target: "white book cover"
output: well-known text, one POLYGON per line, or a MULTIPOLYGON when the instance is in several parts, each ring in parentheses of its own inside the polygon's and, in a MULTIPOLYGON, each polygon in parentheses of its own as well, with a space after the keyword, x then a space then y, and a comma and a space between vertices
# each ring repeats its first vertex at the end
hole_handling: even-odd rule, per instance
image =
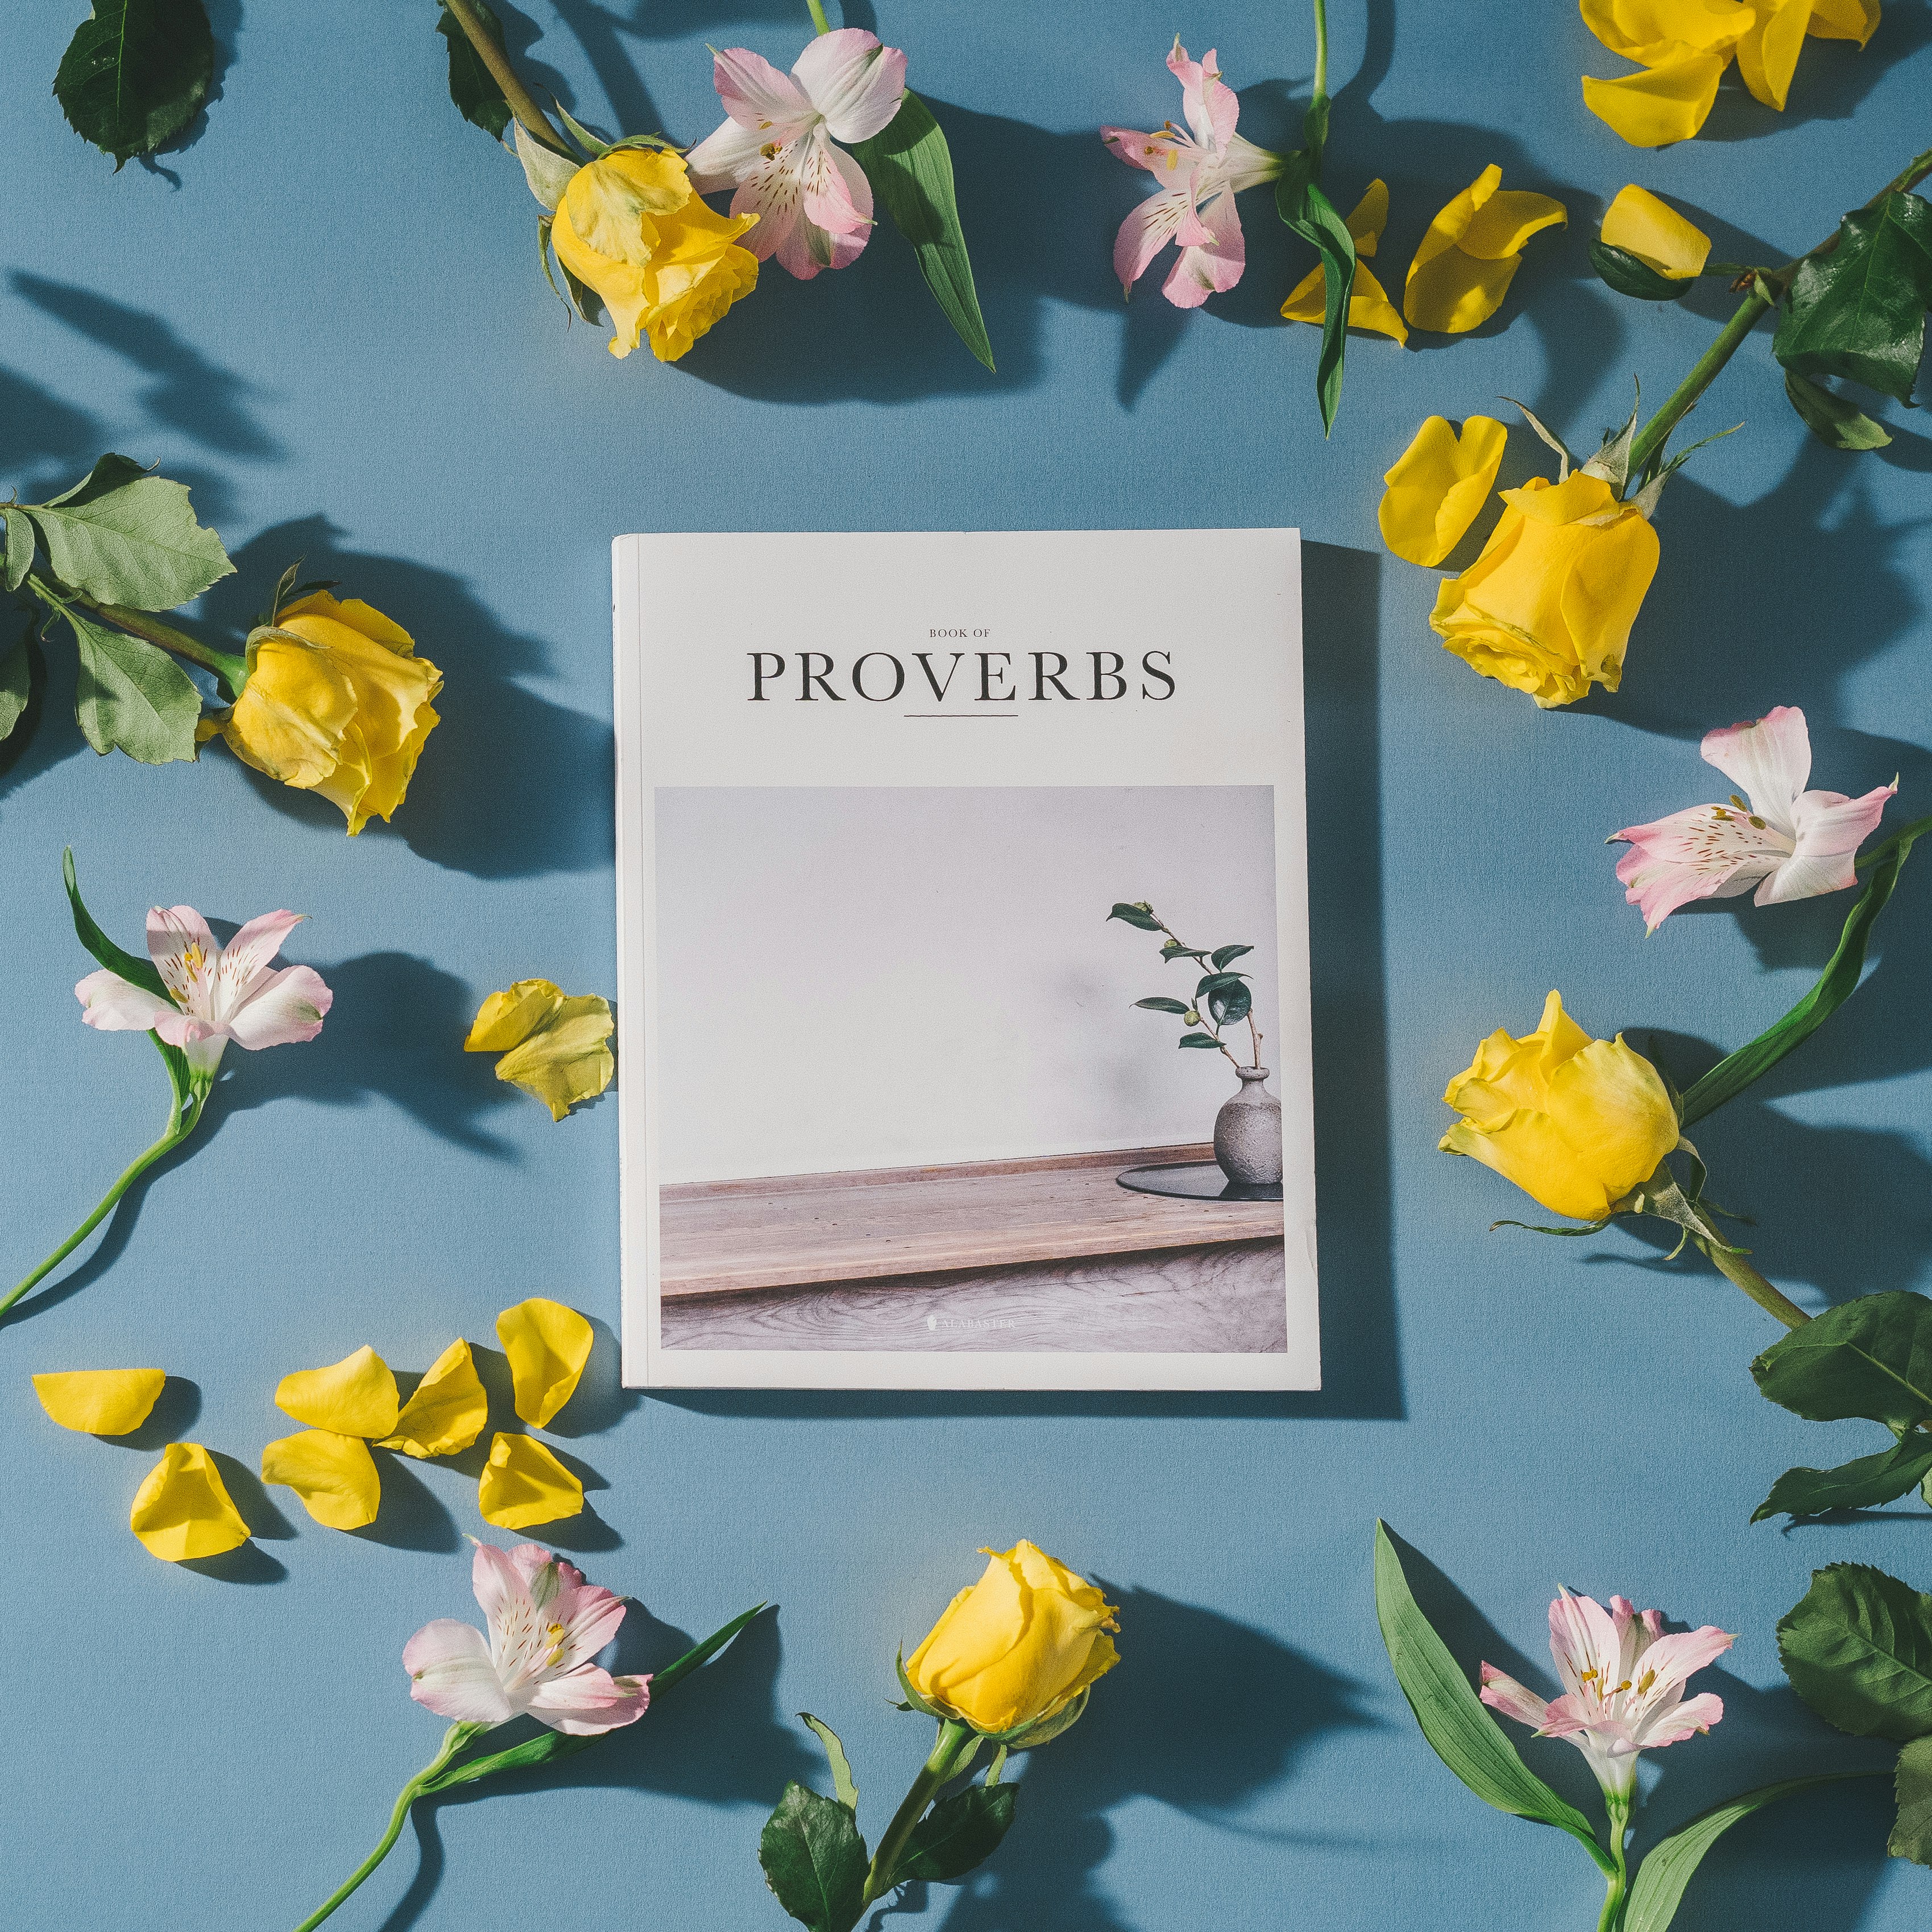
POLYGON ((624 1375, 629 1386, 1304 1390, 1319 1386, 1298 532, 1226 531, 625 536, 614 544, 624 1375))

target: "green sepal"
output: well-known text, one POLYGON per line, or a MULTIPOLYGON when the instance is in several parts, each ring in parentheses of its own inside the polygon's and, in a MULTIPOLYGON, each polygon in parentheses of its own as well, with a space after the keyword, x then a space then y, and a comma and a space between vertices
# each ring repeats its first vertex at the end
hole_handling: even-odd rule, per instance
POLYGON ((1679 301, 1695 284, 1696 278, 1675 279, 1665 276, 1634 254, 1593 238, 1589 244, 1590 258, 1600 279, 1614 291, 1630 298, 1652 302, 1679 301))
POLYGON ((1781 1513, 1800 1519, 1835 1510, 1874 1508, 1897 1499, 1918 1486, 1932 1471, 1932 1437, 1916 1431, 1886 1451, 1858 1459, 1827 1471, 1801 1466, 1785 1472, 1750 1520, 1754 1523, 1781 1513))
POLYGON ((116 158, 117 173, 128 159, 154 152, 183 129, 204 104, 213 76, 215 46, 203 0, 94 0, 92 16, 76 29, 58 65, 52 88, 69 124, 85 140, 116 158))
POLYGON ((933 1706, 914 1686, 907 1672, 902 1650, 896 1654, 896 1670, 898 1682, 906 1702, 902 1708, 917 1711, 939 1722, 946 1722, 953 1714, 933 1706))
POLYGON ((1793 278, 1773 340, 1773 353, 1780 363, 1806 376, 1841 376, 1908 403, 1924 348, 1925 312, 1932 304, 1932 205, 1920 196, 1893 188, 1874 205, 1847 214, 1840 222, 1834 248, 1804 257, 1793 278))
MULTIPOLYGON (((1358 260, 1354 241, 1345 222, 1319 187, 1322 148, 1313 136, 1318 116, 1312 105, 1307 116, 1312 145, 1290 155, 1275 187, 1277 212, 1289 230, 1314 247, 1321 257, 1324 272, 1324 309, 1316 386, 1325 436, 1330 434, 1340 400, 1346 352, 1346 320, 1358 260)), ((1327 104, 1322 102, 1319 118, 1320 131, 1325 135, 1327 104)))
POLYGON ((996 1850, 1012 1822, 1017 1796, 1016 1786, 996 1784, 971 1785, 934 1804, 912 1832, 890 1881, 895 1885, 914 1881, 956 1883, 984 1862, 996 1850))
POLYGON ((1858 452, 1888 446, 1893 440, 1886 429, 1853 405, 1796 370, 1785 370, 1785 390, 1795 411, 1815 435, 1832 448, 1846 452, 1858 452))
POLYGON ((849 1932, 864 1910, 868 1866, 867 1851, 850 1809, 794 1781, 789 1782, 760 1833, 758 1856, 768 1886, 785 1912, 814 1932, 849 1932))
POLYGON ((1886 1847, 1890 1856, 1924 1865, 1932 1865, 1932 1734, 1907 1742, 1900 1750, 1896 1768, 1894 1789, 1898 1808, 1896 1820, 1886 1847))
POLYGON ((1767 1348, 1750 1364, 1754 1378, 1766 1397, 1810 1421, 1871 1419, 1901 1433, 1932 1420, 1932 1300, 1913 1291, 1895 1290, 1870 1293, 1828 1309, 1767 1348))
MULTIPOLYGON (((601 158, 614 151, 614 144, 605 142, 575 119, 560 103, 553 100, 553 105, 571 136, 577 141, 584 152, 594 158, 601 158)), ((663 145, 653 137, 637 137, 636 145, 663 145)))
POLYGON ((858 1793, 843 1742, 830 1726, 808 1712, 800 1712, 800 1719, 818 1736, 825 1751, 834 1783, 837 1801, 856 1814, 858 1793))
POLYGON ((1002 1758, 1008 1751, 1037 1749, 1063 1735, 1078 1722, 1086 1712, 1091 1694, 1091 1685, 1084 1686, 1057 1711, 1047 1716, 997 1732, 982 1732, 980 1734, 995 1744, 1002 1758))
MULTIPOLYGON (((452 100, 465 119, 500 140, 512 118, 511 110, 500 87, 457 20, 446 6, 440 6, 436 32, 445 38, 448 49, 448 90, 452 100)), ((470 0, 486 33, 500 50, 505 46, 500 20, 486 0, 470 0)))
POLYGON ((1854 1736, 1882 1737, 1903 1742, 1932 1733, 1932 1599, 1882 1570, 1863 1564, 1840 1563, 1814 1572, 1810 1591, 1777 1625, 1780 1659, 1792 1687, 1810 1707, 1829 1724, 1854 1736))

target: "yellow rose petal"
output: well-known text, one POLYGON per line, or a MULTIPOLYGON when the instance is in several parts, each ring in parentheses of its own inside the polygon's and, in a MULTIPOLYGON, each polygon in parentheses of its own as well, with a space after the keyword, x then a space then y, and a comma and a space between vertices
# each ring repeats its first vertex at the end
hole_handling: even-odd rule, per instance
POLYGON ((535 978, 519 981, 507 989, 490 994, 482 1005, 464 1043, 465 1052, 504 1053, 517 1046, 554 1016, 565 998, 560 987, 545 979, 535 978))
POLYGON ((249 1529, 232 1503, 209 1452, 201 1444, 185 1442, 171 1444, 140 1486, 130 1511, 130 1528, 149 1552, 164 1561, 179 1562, 214 1556, 238 1547, 249 1539, 249 1529))
POLYGON ((593 1345, 594 1334, 590 1322, 579 1312, 548 1298, 534 1297, 500 1312, 495 1328, 512 1368, 516 1414, 532 1426, 544 1426, 564 1406, 574 1391, 593 1345))
POLYGON ((1440 210, 1419 245, 1406 278, 1402 313, 1411 324, 1440 333, 1464 332, 1479 326, 1498 308, 1521 262, 1521 246, 1537 232, 1568 220, 1564 206, 1550 197, 1526 191, 1502 191, 1501 168, 1492 164, 1472 185, 1440 210))
POLYGON ((1868 43, 1880 20, 1880 0, 1815 0, 1807 29, 1812 37, 1830 39, 1845 39, 1854 41, 1862 48, 1868 43))
POLYGON ((1420 566, 1433 566, 1448 555, 1478 516, 1498 475, 1506 444, 1507 429, 1496 420, 1480 415, 1466 418, 1460 439, 1446 419, 1438 416, 1427 418, 1402 455, 1384 477, 1387 488, 1378 508, 1378 523, 1384 542, 1393 553, 1420 566))
POLYGON ((277 1406, 300 1423, 339 1434, 379 1438, 394 1432, 398 1424, 399 1397, 394 1375, 372 1348, 365 1345, 340 1362, 322 1369, 295 1372, 282 1378, 274 1396, 277 1406))
POLYGON ((500 1528, 520 1529, 576 1515, 584 1508, 582 1484, 543 1444, 529 1436, 499 1432, 494 1438, 488 1460, 479 1480, 478 1507, 484 1520, 500 1528))
POLYGON ((1696 54, 1644 71, 1610 80, 1584 76, 1581 85, 1586 106, 1632 146, 1654 148, 1691 137, 1699 131, 1712 110, 1720 80, 1731 58, 1729 50, 1712 55, 1696 54))
POLYGON ((326 1526, 347 1532, 374 1523, 380 1508, 380 1475, 366 1443, 358 1437, 312 1429, 268 1443, 262 1452, 261 1475, 264 1483, 289 1486, 296 1492, 311 1518, 326 1526))
POLYGON ((122 1436, 138 1430, 148 1418, 164 1387, 166 1374, 159 1368, 40 1372, 32 1376, 35 1392, 44 1410, 60 1426, 79 1432, 104 1436, 122 1436))
POLYGON ((488 1398, 476 1370, 469 1343, 459 1338, 436 1359, 401 1409, 394 1433, 378 1444, 420 1459, 458 1454, 473 1444, 488 1420, 488 1398))
POLYGON ((1712 238, 1653 194, 1633 183, 1622 189, 1606 210, 1599 235, 1604 244, 1634 255, 1661 275, 1672 280, 1692 280, 1701 273, 1711 250, 1712 238))
POLYGON ((562 1120, 574 1104, 595 1097, 606 1089, 614 1072, 614 1059, 607 1043, 615 1024, 610 1009, 602 996, 566 996, 553 982, 532 978, 490 996, 480 1008, 465 1045, 465 1051, 500 1052, 496 1077, 522 1086, 550 1108, 554 1120, 562 1120))
POLYGON ((1568 224, 1565 206, 1552 197, 1534 191, 1499 190, 1489 197, 1477 209, 1457 244, 1463 252, 1484 260, 1498 261, 1520 254, 1532 237, 1546 229, 1568 224))
MULTIPOLYGON (((1408 329, 1377 278, 1362 265, 1363 260, 1373 255, 1388 218, 1389 197, 1386 184, 1378 178, 1372 182, 1346 222, 1356 244, 1358 260, 1348 311, 1347 326, 1384 334, 1406 344, 1408 329)), ((1290 293, 1280 310, 1284 319, 1321 325, 1325 322, 1325 270, 1318 264, 1290 293)))
POLYGON ((1694 52, 1709 53, 1731 48, 1752 27, 1755 16, 1751 7, 1726 0, 1580 0, 1582 16, 1592 32, 1610 50, 1646 66, 1654 67, 1694 52))

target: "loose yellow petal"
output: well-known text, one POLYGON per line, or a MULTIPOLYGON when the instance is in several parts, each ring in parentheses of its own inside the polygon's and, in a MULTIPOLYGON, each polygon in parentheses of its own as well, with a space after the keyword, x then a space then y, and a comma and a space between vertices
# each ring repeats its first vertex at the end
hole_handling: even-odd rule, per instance
POLYGON ((565 998, 560 988, 547 980, 536 978, 519 981, 506 990, 490 994, 480 1008, 464 1045, 465 1052, 502 1054, 517 1046, 554 1017, 565 998))
POLYGON ((1810 0, 1754 0, 1756 18, 1753 26, 1738 44, 1737 55, 1740 75, 1756 99, 1780 111, 1784 108, 1812 11, 1810 0))
POLYGON ((1536 192, 1505 190, 1496 193, 1478 208, 1457 245, 1465 253, 1482 260, 1498 261, 1518 255, 1532 236, 1549 227, 1568 224, 1565 206, 1552 197, 1536 192))
POLYGON ((520 982, 484 1000, 465 1042, 465 1051, 499 1052, 496 1078, 520 1085, 549 1106, 554 1120, 562 1121, 574 1106, 604 1091, 614 1072, 614 1059, 607 1043, 615 1024, 608 1003, 600 995, 566 997, 553 982, 535 978, 520 982))
POLYGON ((1501 307, 1522 257, 1508 257, 1500 262, 1480 259, 1453 248, 1425 264, 1419 259, 1412 266, 1405 288, 1403 312, 1411 325, 1438 333, 1466 332, 1479 326, 1501 307))
POLYGON ((496 1330, 511 1365, 516 1412, 520 1419, 533 1426, 544 1426, 562 1408, 574 1392, 592 1348, 594 1336, 590 1322, 578 1312, 544 1298, 532 1298, 502 1312, 496 1318, 496 1330))
POLYGON ((520 1529, 573 1516, 582 1510, 584 1496, 580 1482, 543 1444, 529 1436, 499 1432, 494 1438, 489 1458, 479 1480, 478 1507, 484 1520, 500 1528, 520 1529))
POLYGON ((294 1490, 313 1519, 325 1526, 346 1531, 363 1528, 375 1521, 380 1506, 380 1476, 368 1445, 359 1438, 312 1428, 266 1444, 262 1454, 261 1475, 264 1483, 289 1486, 294 1490))
POLYGON ((184 1442, 170 1444, 136 1492, 129 1527, 151 1554, 164 1561, 179 1562, 214 1556, 237 1547, 250 1538, 248 1526, 236 1508, 209 1452, 201 1444, 184 1442))
POLYGON ((394 1432, 378 1444, 420 1459, 458 1454, 472 1444, 488 1420, 488 1396, 476 1370, 469 1342, 460 1338, 438 1358, 401 1409, 394 1432))
POLYGON ((1712 238, 1653 194, 1633 183, 1622 189, 1606 211, 1599 236, 1604 244, 1632 254, 1660 274, 1671 280, 1692 280, 1701 273, 1711 250, 1712 238))
POLYGON ((1726 0, 1580 0, 1582 16, 1592 32, 1611 51, 1646 66, 1654 67, 1682 58, 1688 54, 1728 51, 1750 29, 1755 18, 1751 7, 1726 0))
POLYGON ((1581 86, 1586 107, 1631 145, 1653 148, 1692 137, 1700 130, 1712 109, 1719 82, 1731 56, 1729 48, 1713 55, 1694 54, 1645 71, 1610 80, 1584 76, 1581 86))
POLYGON ((131 1433, 146 1421, 164 1387, 166 1374, 158 1368, 36 1373, 32 1377, 35 1392, 45 1412, 62 1427, 82 1432, 111 1436, 131 1433))
POLYGON ((1855 41, 1861 48, 1866 45, 1880 22, 1880 0, 1815 0, 1807 30, 1812 37, 1830 39, 1846 39, 1855 41))
POLYGON ((1505 448, 1508 432, 1502 422, 1481 415, 1466 418, 1460 439, 1445 418, 1436 415, 1426 420, 1408 446, 1384 478, 1387 488, 1378 508, 1378 522, 1384 542, 1393 553, 1421 566, 1433 566, 1448 556, 1473 524, 1494 484, 1505 448))
POLYGON ((393 1373, 372 1348, 367 1345, 330 1367, 293 1372, 283 1378, 275 1392, 275 1405, 298 1422, 335 1433, 375 1438, 388 1436, 397 1428, 400 1399, 393 1373))
POLYGON ((1521 247, 1534 232, 1568 220, 1563 205, 1546 196, 1525 191, 1501 191, 1501 168, 1492 164, 1465 190, 1438 212, 1419 244, 1406 279, 1402 313, 1411 324, 1438 332, 1466 332, 1487 320, 1501 304, 1521 262, 1521 247))

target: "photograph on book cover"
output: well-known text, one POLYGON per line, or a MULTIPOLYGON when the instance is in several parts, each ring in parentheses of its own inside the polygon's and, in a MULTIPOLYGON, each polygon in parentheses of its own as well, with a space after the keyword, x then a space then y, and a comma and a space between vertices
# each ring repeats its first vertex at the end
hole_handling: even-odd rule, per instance
POLYGON ((1173 573, 1162 532, 629 536, 614 547, 625 1379, 641 1387, 1302 1389, 1318 1387, 1298 566, 1294 531, 1189 532, 1190 570, 1173 573))

